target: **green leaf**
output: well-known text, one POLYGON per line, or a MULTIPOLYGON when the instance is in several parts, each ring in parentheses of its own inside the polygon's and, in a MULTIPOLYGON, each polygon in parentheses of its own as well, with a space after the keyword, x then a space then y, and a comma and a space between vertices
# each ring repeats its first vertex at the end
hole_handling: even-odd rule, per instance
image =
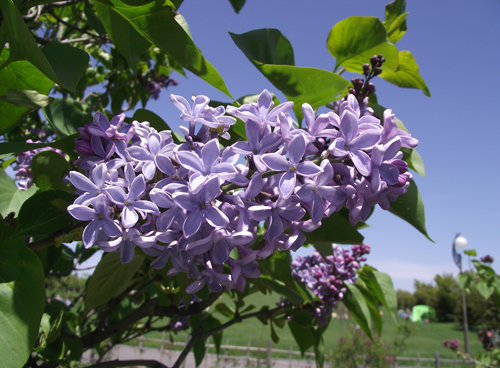
POLYGON ((0 143, 0 154, 9 156, 45 147, 51 147, 59 149, 63 151, 68 154, 74 153, 74 139, 78 137, 78 134, 73 134, 73 135, 60 139, 54 141, 50 143, 37 143, 15 142, 6 142, 0 143))
POLYGON ((24 245, 23 237, 10 241, 0 242, 0 304, 1 308, 0 319, 0 354, 2 358, 2 367, 9 368, 18 368, 24 366, 30 355, 38 335, 39 328, 45 305, 45 278, 41 262, 37 256, 24 245))
POLYGON ((276 332, 274 328, 274 325, 272 321, 271 321, 270 325, 271 331, 271 338, 274 343, 278 344, 280 339, 276 332))
POLYGON ((383 327, 383 323, 379 308, 378 309, 377 301, 376 297, 370 292, 362 280, 357 280, 355 284, 354 284, 359 290, 362 294, 365 299, 367 306, 368 306, 373 323, 379 337, 381 336, 383 327))
POLYGON ((155 113, 149 110, 143 109, 137 109, 134 114, 132 119, 141 122, 149 122, 150 126, 154 128, 160 132, 166 130, 171 130, 168 124, 159 116, 155 113))
POLYGON ((63 157, 59 154, 53 151, 46 150, 38 153, 33 157, 31 165, 31 172, 33 176, 33 181, 41 191, 54 190, 68 190, 68 186, 62 181, 72 167, 70 163, 63 157))
POLYGON ((127 1, 117 0, 100 0, 98 1, 108 6, 130 23, 135 30, 150 42, 161 50, 175 59, 179 64, 207 82, 225 94, 232 98, 223 79, 217 71, 204 57, 182 25, 175 18, 176 13, 161 0, 152 1, 142 5, 131 4, 127 1))
POLYGON ((382 303, 386 310, 392 317, 397 324, 396 316, 397 310, 397 299, 392 280, 388 274, 380 272, 373 268, 365 265, 359 272, 360 277, 365 283, 367 288, 376 298, 376 300, 382 303))
POLYGON ((428 235, 425 224, 425 215, 424 206, 416 183, 412 180, 406 194, 397 197, 396 202, 391 202, 389 211, 412 225, 431 241, 434 242, 428 235))
POLYGON ((315 109, 336 99, 339 94, 349 85, 349 81, 334 73, 319 69, 293 66, 293 51, 289 42, 278 30, 268 29, 262 29, 240 34, 229 33, 233 40, 245 55, 274 86, 284 93, 287 98, 295 103, 294 110, 298 120, 302 121, 302 114, 301 107, 303 103, 308 103, 315 109))
POLYGON ((193 349, 195 360, 196 367, 198 367, 202 362, 206 352, 206 350, 205 346, 206 340, 201 340, 196 342, 193 349))
POLYGON ((221 302, 216 305, 215 310, 217 311, 226 317, 230 319, 234 318, 234 310, 233 310, 228 306, 225 303, 221 302))
POLYGON ((347 219, 337 212, 331 215, 330 217, 322 219, 322 226, 311 232, 305 234, 308 243, 323 245, 332 245, 333 243, 342 244, 362 244, 364 238, 355 227, 351 225, 347 219))
POLYGON ((462 289, 469 289, 471 285, 474 280, 470 273, 466 272, 465 272, 458 274, 458 280, 459 284, 462 289))
POLYGON ((66 99, 56 98, 54 102, 48 106, 42 109, 42 111, 59 138, 63 138, 78 132, 76 128, 82 127, 92 121, 91 117, 76 107, 74 103, 66 99))
POLYGON ((370 327, 371 327, 371 315, 369 309, 363 296, 360 290, 354 285, 346 283, 348 284, 344 284, 346 288, 346 292, 342 301, 353 317, 361 328, 372 341, 373 339, 370 327))
POLYGON ((53 102, 54 98, 41 94, 34 90, 15 90, 9 89, 5 95, 0 95, 0 101, 5 101, 10 103, 16 106, 25 107, 31 109, 35 109, 42 108, 53 102))
POLYGON ((246 1, 247 0, 229 0, 233 8, 236 13, 239 13, 240 11, 243 7, 246 1))
POLYGON ((474 285, 476 289, 482 297, 486 300, 493 294, 494 290, 495 290, 493 286, 488 286, 486 282, 484 281, 480 281, 474 285))
POLYGON ((327 47, 332 56, 336 57, 336 62, 335 71, 342 65, 346 70, 363 74, 363 64, 370 62, 370 58, 374 55, 382 54, 386 60, 382 68, 384 70, 396 70, 398 66, 398 51, 395 45, 388 42, 388 38, 387 31, 383 23, 377 17, 369 17, 353 16, 339 22, 331 29, 327 39, 327 47))
POLYGON ((100 19, 109 36, 110 37, 119 53, 125 58, 129 67, 134 71, 136 71, 137 64, 142 54, 148 50, 151 45, 151 43, 138 32, 134 28, 128 21, 108 6, 96 1, 94 3, 100 19))
POLYGON ((403 160, 407 162, 410 169, 414 170, 417 173, 423 177, 425 177, 426 176, 424 164, 422 159, 416 149, 410 149, 402 147, 401 150, 403 153, 403 160))
POLYGON ((297 310, 294 315, 290 322, 288 322, 288 326, 301 352, 302 356, 304 356, 305 352, 314 345, 314 337, 312 333, 312 325, 313 319, 310 313, 303 310, 297 310))
POLYGON ((293 49, 290 42, 279 30, 275 29, 266 28, 262 29, 253 30, 243 34, 236 34, 229 32, 230 35, 236 44, 248 59, 257 61, 263 64, 284 65, 295 66, 293 49))
POLYGON ((93 274, 89 279, 86 293, 84 298, 85 306, 85 313, 107 302, 111 299, 121 294, 130 284, 135 273, 139 270, 145 259, 144 255, 136 254, 130 263, 121 264, 120 259, 120 253, 112 252, 104 255, 98 264, 93 274))
MULTIPOLYGON (((8 65, 0 71, 0 95, 6 95, 8 90, 34 90, 43 95, 47 95, 55 84, 30 63, 26 61, 16 61, 8 65)), ((5 101, 0 101, 0 114, 2 117, 2 122, 0 125, 0 134, 4 134, 14 128, 30 110, 29 108, 16 106, 5 101)), ((9 57, 9 49, 4 49, 0 57, 0 65, 4 63, 9 57)))
POLYGON ((315 354, 316 366, 318 368, 322 368, 324 364, 324 357, 325 349, 324 340, 322 334, 322 329, 315 329, 311 332, 314 338, 314 350, 315 354))
POLYGON ((470 256, 475 256, 473 257, 477 256, 477 254, 476 250, 472 249, 473 250, 464 250, 464 253, 470 256))
POLYGON ((323 258, 324 259, 326 259, 326 257, 334 255, 333 254, 333 248, 332 244, 328 243, 316 243, 312 245, 314 246, 314 248, 318 251, 323 258))
POLYGON ((41 51, 24 21, 19 11, 12 0, 0 0, 0 9, 2 10, 6 24, 6 30, 11 52, 8 62, 27 60, 54 82, 71 91, 76 93, 76 86, 83 72, 88 65, 90 59, 88 54, 83 50, 64 44, 57 42, 48 42, 41 51), (64 54, 64 58, 60 56, 64 54))
POLYGON ((86 0, 85 3, 84 12, 91 27, 101 36, 105 36, 106 34, 106 30, 100 19, 96 16, 96 12, 92 7, 92 6, 88 0, 86 0))
POLYGON ((410 88, 421 89, 426 96, 431 96, 430 92, 425 82, 419 74, 419 67, 410 51, 399 51, 399 65, 397 69, 393 71, 394 70, 383 69, 383 72, 379 76, 389 82, 403 88, 410 88))
POLYGON ((17 215, 21 207, 25 201, 29 198, 34 195, 37 189, 36 186, 33 186, 29 189, 25 191, 19 190, 15 184, 14 180, 6 174, 4 170, 0 168, 0 215, 4 217, 8 216, 9 214, 13 212, 17 215))
POLYGON ((409 13, 405 13, 406 7, 406 0, 395 0, 385 6, 385 20, 384 24, 387 30, 389 42, 394 43, 400 40, 407 31, 407 27, 406 18, 409 13))
POLYGON ((19 235, 30 236, 38 236, 53 233, 70 225, 75 220, 66 212, 66 207, 74 202, 75 196, 66 192, 58 190, 51 190, 37 193, 25 201, 19 212, 19 220, 20 226, 19 235))

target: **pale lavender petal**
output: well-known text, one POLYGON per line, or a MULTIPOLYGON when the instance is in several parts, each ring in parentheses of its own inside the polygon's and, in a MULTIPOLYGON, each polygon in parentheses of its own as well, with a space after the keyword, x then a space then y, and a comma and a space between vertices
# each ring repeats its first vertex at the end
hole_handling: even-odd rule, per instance
POLYGON ((263 162, 262 157, 261 155, 254 155, 253 157, 254 163, 258 170, 258 171, 263 173, 264 172, 268 171, 268 169, 267 165, 263 162))
POLYGON ((200 205, 199 200, 195 197, 188 193, 179 193, 179 192, 173 194, 173 199, 178 206, 185 210, 190 211, 194 211, 199 209, 200 205))
POLYGON ((188 151, 178 151, 177 154, 178 161, 179 161, 181 165, 192 171, 205 173, 205 172, 202 161, 195 153, 188 151))
POLYGON ((236 153, 246 155, 251 155, 253 152, 249 145, 245 142, 241 141, 239 141, 237 142, 231 146, 231 150, 236 153))
MULTIPOLYGON (((75 171, 71 171, 69 174, 70 180, 71 182, 77 189, 82 190, 88 192, 99 192, 100 190, 95 184, 90 181, 87 177, 80 173, 75 171)), ((95 170, 98 168, 94 169, 95 170)))
POLYGON ((345 138, 346 142, 350 143, 353 140, 357 133, 358 127, 358 118, 352 113, 348 110, 346 110, 342 117, 341 122, 341 129, 342 133, 345 138))
POLYGON ((364 176, 369 176, 371 171, 371 164, 370 157, 364 152, 359 150, 355 150, 350 152, 350 157, 360 174, 364 176))
POLYGON ((264 185, 264 182, 261 174, 258 174, 253 176, 249 183, 247 187, 241 196, 242 199, 250 199, 255 197, 259 194, 262 189, 264 185))
POLYGON ((289 148, 289 156, 290 164, 294 166, 295 166, 299 163, 303 156, 305 152, 306 144, 306 140, 304 134, 299 134, 294 137, 290 143, 289 148))
POLYGON ((191 243, 187 244, 185 250, 191 254, 196 255, 198 255, 203 254, 207 252, 212 248, 213 244, 213 237, 214 236, 210 235, 208 237, 200 239, 191 243))
POLYGON ((312 162, 310 161, 306 161, 299 163, 296 167, 296 172, 301 175, 304 176, 313 176, 318 174, 322 172, 323 170, 318 166, 312 162))
POLYGON ((158 155, 156 158, 156 164, 159 170, 168 175, 169 176, 173 176, 176 174, 176 170, 170 159, 162 155, 158 155))
POLYGON ((93 169, 91 174, 93 182, 100 188, 104 187, 108 170, 107 165, 107 164, 102 163, 93 169))
POLYGON ((208 180, 200 193, 200 200, 204 203, 208 203, 210 202, 217 197, 220 191, 219 180, 217 177, 214 177, 209 180, 208 180))
POLYGON ((159 153, 161 149, 161 143, 162 139, 160 135, 161 134, 155 133, 154 132, 149 134, 148 139, 148 146, 152 154, 155 155, 159 153))
POLYGON ((234 178, 238 175, 238 173, 236 169, 232 164, 228 163, 219 163, 212 168, 212 174, 223 180, 230 180, 234 178))
POLYGON ((112 202, 123 205, 124 203, 127 199, 127 197, 123 189, 119 187, 109 187, 105 189, 105 192, 107 196, 112 202))
POLYGON ((224 264, 224 262, 228 259, 229 255, 229 250, 227 244, 224 240, 222 240, 214 244, 212 254, 212 258, 215 264, 224 264))
POLYGON ((296 180, 296 174, 289 171, 286 171, 282 176, 279 183, 279 191, 284 200, 288 198, 292 195, 295 188, 296 180))
POLYGON ((277 237, 283 233, 283 225, 281 220, 278 214, 273 212, 270 217, 269 226, 267 230, 267 235, 269 242, 271 242, 277 237))
POLYGON ((144 148, 139 146, 132 146, 127 149, 130 156, 136 160, 141 161, 153 161, 154 157, 154 155, 150 152, 144 148))
POLYGON ((82 235, 83 245, 87 248, 94 245, 97 239, 99 231, 101 226, 101 222, 99 220, 95 220, 85 227, 85 228, 82 235))
POLYGON ((248 209, 251 218, 257 221, 262 221, 266 219, 270 216, 271 211, 271 207, 262 205, 257 205, 259 206, 253 206, 248 209))
POLYGON ((401 147, 401 141, 399 137, 395 137, 390 141, 388 143, 384 144, 384 149, 385 151, 384 156, 384 160, 389 160, 395 157, 398 153, 401 147))
POLYGON ((229 224, 229 220, 225 214, 217 208, 212 206, 207 206, 204 211, 205 213, 205 218, 208 223, 212 226, 216 228, 221 228, 225 227, 229 224))
POLYGON ((100 248, 105 252, 112 252, 118 250, 121 246, 123 239, 124 238, 120 237, 119 238, 107 241, 101 241, 98 243, 99 247, 100 248))
POLYGON ((154 177, 156 171, 156 167, 155 162, 151 161, 144 163, 142 170, 142 171, 144 175, 145 179, 150 180, 154 177))
POLYGON ((323 213, 325 208, 323 200, 318 194, 319 193, 314 193, 314 199, 312 203, 311 218, 315 223, 319 223, 323 217, 323 213))
POLYGON ((327 184, 331 182, 333 178, 334 172, 333 168, 331 164, 328 160, 323 160, 320 165, 320 166, 323 170, 323 172, 319 174, 316 178, 317 184, 315 185, 320 186, 327 184))
POLYGON ((175 218, 178 214, 179 213, 179 209, 178 207, 174 207, 162 213, 158 218, 156 224, 158 231, 166 231, 171 225, 175 218))
POLYGON ((347 195, 346 191, 341 188, 337 187, 326 186, 316 187, 316 192, 320 195, 325 199, 334 205, 338 205, 342 203, 347 197, 347 195))
POLYGON ((199 172, 196 172, 190 176, 189 181, 189 185, 190 191, 194 194, 195 194, 199 193, 208 179, 208 177, 203 174, 199 172))
POLYGON ((379 142, 380 138, 380 132, 375 130, 367 130, 350 142, 349 146, 351 150, 362 149, 366 149, 370 148, 379 142))
POLYGON ((287 160, 282 156, 278 154, 274 153, 268 153, 270 154, 265 154, 261 156, 262 160, 271 170, 280 171, 286 171, 288 170, 290 166, 287 160))
POLYGON ((218 161, 220 152, 219 147, 218 139, 213 139, 204 145, 201 151, 201 155, 206 173, 210 172, 212 168, 216 163, 218 161))
POLYGON ((128 200, 134 200, 140 197, 144 192, 146 188, 145 180, 143 175, 138 175, 132 182, 130 186, 128 196, 128 200))
POLYGON ((106 217, 105 216, 102 220, 102 226, 103 230, 106 234, 107 235, 111 237, 115 237, 120 235, 122 234, 122 230, 118 224, 110 218, 106 217))
POLYGON ((137 236, 132 239, 134 243, 135 244, 144 249, 150 248, 150 247, 154 246, 157 242, 157 240, 155 236, 137 236))
POLYGON ((125 239, 121 248, 120 249, 120 260, 122 264, 125 264, 129 262, 133 259, 134 255, 134 245, 130 239, 125 239))
POLYGON ((264 153, 273 148, 281 141, 282 137, 279 135, 275 133, 270 133, 265 135, 260 143, 259 153, 264 153))
POLYGON ((250 147, 250 150, 255 152, 258 151, 260 128, 260 127, 258 123, 253 121, 254 120, 248 120, 245 124, 245 129, 248 142, 248 146, 250 147))
POLYGON ((203 212, 201 209, 193 212, 187 217, 185 221, 183 227, 184 235, 187 239, 188 238, 195 234, 199 229, 201 225, 203 218, 203 212))
POLYGON ((384 157, 384 150, 383 145, 374 145, 371 154, 371 158, 372 162, 375 166, 379 166, 382 164, 384 157))
POLYGON ((130 228, 134 226, 137 223, 138 219, 138 215, 134 210, 129 208, 126 205, 123 209, 121 216, 122 216, 122 223, 125 228, 130 228))
POLYGON ((170 195, 163 191, 159 189, 155 188, 153 188, 149 194, 152 201, 158 206, 162 208, 169 208, 175 206, 175 203, 170 195))
POLYGON ((204 277, 201 278, 195 281, 187 287, 186 288, 186 293, 191 294, 195 293, 200 290, 202 289, 206 282, 206 278, 204 277))
POLYGON ((158 207, 153 203, 149 201, 144 200, 140 200, 132 203, 127 207, 132 208, 136 210, 154 214, 159 215, 160 213, 158 207))
POLYGON ((282 208, 279 209, 279 215, 285 219, 291 221, 298 221, 305 215, 305 211, 297 202, 297 204, 293 206, 289 206, 282 208))
POLYGON ((334 156, 339 157, 343 157, 347 155, 349 151, 347 151, 346 146, 346 141, 344 138, 340 137, 336 138, 334 142, 330 146, 328 149, 334 156))
POLYGON ((254 234, 252 232, 246 231, 239 231, 241 232, 232 233, 230 237, 227 238, 229 242, 233 245, 246 245, 251 242, 254 238, 254 234))
POLYGON ((313 197, 313 195, 312 191, 313 185, 309 183, 304 185, 296 192, 296 195, 303 201, 307 202, 312 201, 313 197))
POLYGON ((73 204, 69 206, 68 205, 67 210, 71 215, 72 216, 78 220, 83 221, 89 221, 98 218, 98 215, 95 210, 85 206, 76 204, 73 204))
POLYGON ((383 164, 379 167, 380 173, 380 174, 384 180, 385 181, 390 185, 394 185, 398 182, 399 174, 399 170, 395 165, 389 164, 383 164))

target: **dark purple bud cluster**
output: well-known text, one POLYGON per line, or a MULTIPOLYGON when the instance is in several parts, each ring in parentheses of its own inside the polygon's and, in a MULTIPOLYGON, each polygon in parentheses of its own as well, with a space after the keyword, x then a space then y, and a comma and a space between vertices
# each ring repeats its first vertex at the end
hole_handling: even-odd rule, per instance
POLYGON ((353 284, 355 281, 355 273, 361 262, 367 259, 363 256, 370 253, 370 246, 364 244, 352 246, 351 251, 342 248, 337 245, 333 245, 333 255, 324 258, 315 250, 312 256, 302 257, 297 257, 292 263, 292 275, 298 281, 306 285, 321 301, 321 303, 313 306, 311 311, 314 317, 319 318, 319 324, 323 325, 327 323, 332 311, 336 306, 338 301, 342 300, 346 290, 344 284, 349 283, 353 284))
POLYGON ((167 88, 171 85, 176 86, 178 85, 178 81, 174 79, 169 78, 168 76, 162 75, 158 76, 156 72, 153 70, 146 75, 138 77, 140 82, 141 82, 142 86, 146 91, 150 93, 152 98, 156 100, 158 99, 163 88, 167 88))
POLYGON ((486 255, 482 257, 481 256, 480 261, 484 263, 488 263, 490 264, 494 262, 494 261, 493 257, 489 255, 486 255))
POLYGON ((80 197, 68 209, 72 216, 82 221, 90 221, 83 233, 84 246, 99 245, 103 250, 120 252, 122 263, 130 262, 137 246, 154 259, 150 267, 161 269, 169 264, 168 276, 183 272, 195 280, 186 290, 189 294, 198 291, 206 284, 212 293, 227 288, 245 289, 246 279, 260 276, 257 260, 266 258, 278 250, 298 250, 306 240, 304 233, 318 229, 323 219, 345 207, 350 210, 350 222, 354 224, 367 218, 376 203, 386 210, 390 206, 389 201, 406 192, 411 176, 402 157, 401 147, 415 148, 418 141, 398 128, 392 110, 386 110, 384 126, 374 116, 362 116, 357 100, 351 95, 339 105, 339 115, 332 112, 316 116, 309 104, 301 106, 308 129, 297 129, 290 113, 294 103, 286 102, 275 107, 271 94, 265 89, 254 104, 212 108, 206 96, 193 97, 192 104, 180 96, 171 95, 171 101, 181 112, 180 118, 189 125, 179 127, 186 141, 178 144, 174 142, 170 131, 157 132, 146 122, 126 123, 124 114, 116 116, 110 121, 98 112, 94 117, 94 122, 79 129, 80 136, 76 141, 76 149, 80 156, 78 162, 84 173, 70 172, 70 179, 80 197), (230 139, 228 130, 237 120, 225 112, 241 119, 245 124, 247 141, 239 141, 221 149, 219 139, 230 139))
POLYGON ((444 348, 449 348, 454 351, 460 352, 461 351, 460 347, 460 343, 458 339, 454 339, 452 340, 446 340, 442 343, 444 348))
MULTIPOLYGON (((18 155, 14 164, 13 169, 15 173, 15 179, 18 180, 17 184, 20 190, 26 190, 30 188, 33 184, 33 177, 31 171, 31 165, 33 157, 38 153, 43 151, 50 150, 55 152, 59 154, 64 157, 64 153, 60 150, 54 148, 48 147, 44 147, 33 150, 24 152, 18 155)), ((25 143, 41 143, 40 141, 34 142, 29 138, 25 143)))
POLYGON ((485 329, 481 329, 478 333, 479 340, 480 340, 482 345, 485 350, 490 351, 496 346, 499 346, 500 339, 499 336, 498 331, 494 331, 485 329))

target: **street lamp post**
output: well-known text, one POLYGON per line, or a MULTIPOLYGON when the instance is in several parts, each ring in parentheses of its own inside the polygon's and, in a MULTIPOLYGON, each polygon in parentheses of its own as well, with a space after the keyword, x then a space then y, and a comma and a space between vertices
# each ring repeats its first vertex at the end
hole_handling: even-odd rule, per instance
MULTIPOLYGON (((462 274, 461 254, 457 253, 456 248, 465 249, 467 245, 467 239, 461 236, 458 232, 454 240, 452 247, 452 252, 453 258, 455 263, 459 269, 459 273, 462 274)), ((462 287, 462 294, 463 316, 464 336, 465 350, 466 354, 470 356, 469 343, 469 332, 467 316, 466 303, 465 291, 462 287)))

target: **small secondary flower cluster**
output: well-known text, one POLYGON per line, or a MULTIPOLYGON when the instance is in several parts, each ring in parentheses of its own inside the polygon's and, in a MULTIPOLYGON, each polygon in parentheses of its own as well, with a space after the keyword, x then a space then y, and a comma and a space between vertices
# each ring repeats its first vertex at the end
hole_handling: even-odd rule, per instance
POLYGON ((406 162, 402 160, 401 147, 414 148, 418 141, 397 127, 395 116, 387 109, 384 114, 384 126, 374 116, 362 116, 356 98, 350 94, 339 106, 339 116, 333 112, 316 116, 309 104, 301 106, 308 129, 297 128, 290 114, 294 103, 286 102, 275 107, 271 94, 264 89, 257 102, 237 107, 210 107, 207 96, 194 96, 192 106, 184 97, 171 95, 171 101, 181 112, 180 118, 189 125, 180 127, 186 142, 175 143, 170 131, 158 132, 146 122, 126 123, 123 113, 110 120, 98 112, 93 122, 79 129, 80 137, 76 141, 76 149, 80 156, 78 163, 86 173, 70 172, 70 180, 81 196, 67 209, 71 215, 80 221, 91 221, 83 231, 83 243, 87 247, 97 244, 105 251, 119 251, 123 263, 131 261, 136 245, 154 259, 150 266, 161 270, 170 259, 172 266, 167 275, 184 272, 195 281, 185 290, 193 294, 206 284, 211 292, 221 291, 222 287, 244 289, 247 278, 259 277, 258 259, 266 258, 277 250, 297 250, 306 240, 305 232, 313 231, 321 225, 321 220, 344 207, 350 210, 350 222, 354 224, 367 218, 373 205, 378 204, 385 209, 389 208, 389 201, 406 192, 411 178, 406 162), (244 122, 247 141, 239 141, 221 149, 219 138, 230 139, 228 130, 236 121, 235 116, 244 122), (224 265, 228 265, 231 273, 224 273, 224 265), (258 224, 262 225, 263 234, 258 233, 258 224))
MULTIPOLYGON (((15 179, 18 180, 18 185, 20 190, 28 190, 33 184, 33 178, 31 170, 32 159, 37 153, 48 150, 51 150, 59 154, 64 157, 64 154, 61 150, 49 147, 45 147, 21 153, 17 156, 16 161, 13 166, 13 170, 15 171, 15 179)), ((25 143, 42 143, 39 141, 33 142, 30 138, 25 143)))
POLYGON ((459 352, 461 351, 460 347, 460 343, 458 339, 455 339, 451 340, 447 340, 443 341, 442 345, 446 348, 450 348, 451 350, 459 352))
POLYGON ((490 264, 494 262, 494 258, 493 257, 489 255, 486 255, 482 257, 481 256, 480 261, 484 263, 488 263, 490 264))
POLYGON ((292 275, 298 281, 306 285, 322 302, 311 311, 314 316, 319 319, 319 324, 323 325, 327 323, 332 311, 336 306, 338 301, 342 300, 346 290, 344 285, 345 281, 351 284, 355 282, 355 272, 358 267, 360 262, 366 261, 365 255, 370 253, 370 246, 365 244, 352 246, 351 251, 342 248, 337 245, 333 245, 333 255, 324 258, 315 250, 312 256, 298 257, 292 262, 292 275))

